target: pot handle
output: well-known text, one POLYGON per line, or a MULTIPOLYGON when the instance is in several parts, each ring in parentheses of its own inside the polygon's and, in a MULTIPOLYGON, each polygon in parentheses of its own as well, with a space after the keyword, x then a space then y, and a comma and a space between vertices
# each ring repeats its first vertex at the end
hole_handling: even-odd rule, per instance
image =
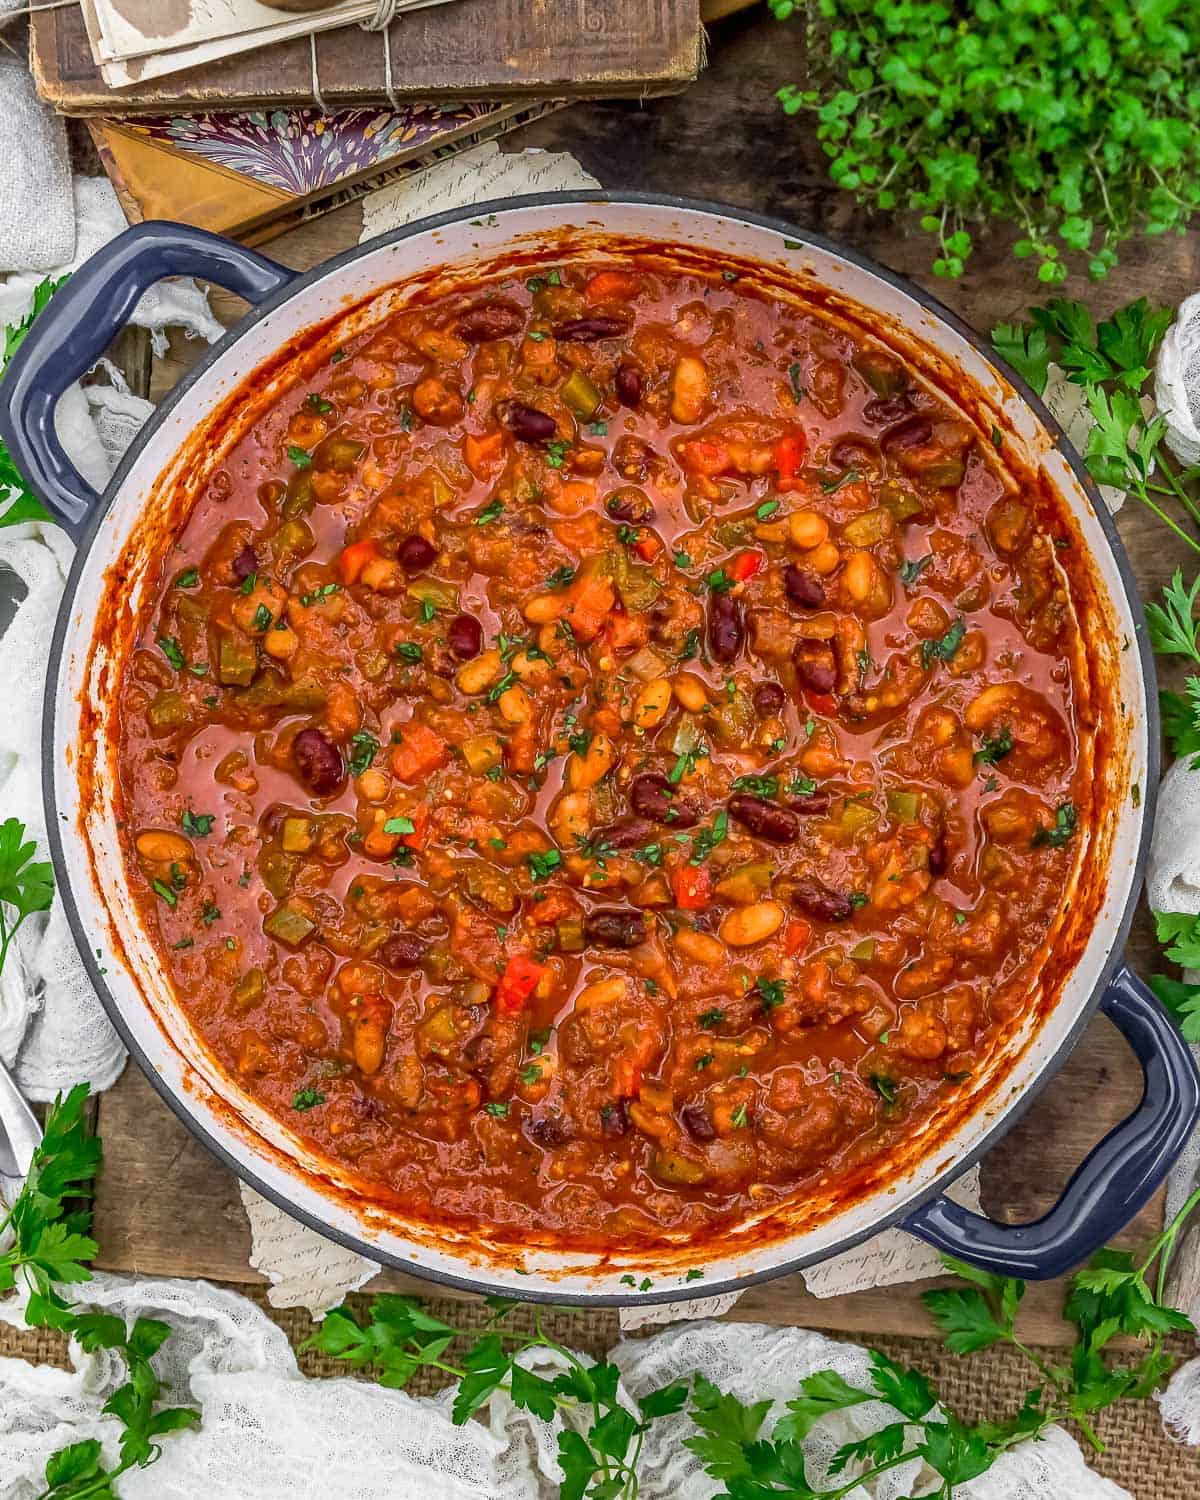
POLYGON ((234 292, 256 305, 289 283, 297 273, 218 235, 177 223, 153 221, 125 230, 84 263, 53 295, 6 368, 0 387, 0 433, 16 466, 59 523, 77 539, 101 499, 68 459, 55 430, 55 409, 65 389, 93 367, 130 316, 146 289, 167 276, 198 276, 234 292))
POLYGON ((1107 985, 1099 1007, 1121 1032, 1142 1065, 1145 1092, 1137 1109, 1099 1142, 1071 1178, 1056 1206, 1041 1219, 1026 1225, 1002 1225, 937 1195, 917 1208, 904 1221, 902 1226, 937 1249, 997 1274, 1032 1280, 1052 1279, 1068 1271, 1101 1247, 1145 1205, 1169 1170, 1200 1116, 1200 1073, 1175 1024, 1146 985, 1123 965, 1107 985))

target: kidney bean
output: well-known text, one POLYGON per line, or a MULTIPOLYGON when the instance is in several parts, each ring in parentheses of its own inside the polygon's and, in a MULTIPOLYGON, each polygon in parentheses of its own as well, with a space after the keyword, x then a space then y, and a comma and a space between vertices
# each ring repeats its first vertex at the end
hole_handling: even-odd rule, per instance
POLYGON ((617 850, 638 847, 652 841, 658 833, 653 824, 644 818, 627 817, 621 819, 602 830, 599 835, 603 842, 617 850))
POLYGON ((615 373, 614 384, 617 397, 621 405, 635 410, 640 404, 643 392, 643 385, 641 372, 637 367, 629 363, 621 363, 615 373))
POLYGON ((507 407, 504 417, 507 426, 519 440, 529 443, 543 443, 551 440, 556 436, 557 426, 554 418, 543 412, 531 407, 515 403, 507 407))
POLYGON ((630 802, 635 813, 654 822, 682 829, 692 826, 698 821, 698 811, 689 802, 675 794, 675 789, 666 776, 655 772, 646 772, 636 777, 630 785, 630 802))
POLYGON ((530 1120, 526 1128, 528 1136, 537 1144, 547 1149, 551 1149, 565 1144, 570 1138, 570 1130, 560 1115, 539 1115, 530 1120))
POLYGON ((786 596, 791 603, 803 609, 821 609, 826 601, 825 589, 817 575, 794 564, 788 564, 784 574, 784 586, 786 596))
POLYGON ((801 879, 794 884, 791 897, 792 904, 810 916, 827 922, 840 922, 848 919, 854 910, 853 905, 847 896, 833 890, 815 877, 801 879))
POLYGON ((727 594, 713 594, 709 600, 707 631, 709 647, 714 659, 724 664, 736 659, 744 638, 744 628, 741 609, 737 601, 727 594))
POLYGON ((691 1136, 698 1141, 707 1142, 716 1138, 716 1129, 706 1108, 700 1104, 688 1104, 681 1109, 680 1118, 691 1136))
POLYGON ((944 832, 940 832, 936 837, 929 850, 928 861, 928 867, 931 874, 938 877, 944 874, 948 863, 945 836, 944 832))
POLYGON ((798 675, 803 684, 814 692, 825 694, 832 692, 837 682, 836 663, 832 649, 828 646, 818 642, 802 640, 797 646, 792 658, 798 675))
POLYGON ((624 333, 629 326, 628 319, 609 316, 593 316, 570 320, 554 326, 554 333, 557 339, 568 341, 592 341, 618 336, 624 333))
POLYGON ((237 581, 241 582, 251 575, 259 571, 260 565, 253 547, 247 542, 232 560, 231 567, 232 574, 237 581))
POLYGON ((860 472, 875 473, 879 466, 878 456, 873 446, 866 441, 851 437, 833 444, 829 452, 829 462, 832 467, 840 471, 856 470, 860 472))
POLYGON ((621 1137, 627 1132, 629 1123, 628 1105, 624 1099, 619 1099, 600 1107, 601 1133, 607 1137, 621 1137))
POLYGON ((625 485, 614 491, 605 501, 605 510, 612 518, 627 522, 642 523, 652 520, 655 514, 653 503, 644 491, 633 485, 625 485))
POLYGON ((659 465, 660 460, 647 442, 631 434, 626 434, 617 439, 611 454, 611 464, 626 479, 640 481, 645 479, 648 473, 659 465))
POLYGON ((786 695, 778 683, 766 682, 755 686, 752 700, 756 713, 763 718, 777 717, 785 707, 786 695))
POLYGON ((468 660, 477 656, 482 649, 484 636, 482 625, 475 617, 465 613, 460 613, 450 623, 447 630, 447 644, 456 657, 461 660, 468 660))
POLYGON ((755 836, 774 843, 785 844, 793 842, 800 836, 800 822, 796 814, 765 799, 746 793, 736 793, 729 798, 728 811, 755 836))
POLYGON ((418 534, 414 534, 405 538, 398 549, 397 558, 406 572, 417 573, 426 569, 433 563, 437 555, 437 549, 424 537, 418 534))
POLYGON ((427 946, 426 940, 412 932, 400 932, 390 937, 379 948, 378 957, 386 967, 398 970, 405 970, 419 966, 427 946))
POLYGON ((914 411, 914 403, 907 394, 900 394, 892 397, 872 399, 866 403, 863 409, 863 416, 866 421, 879 426, 889 426, 902 421, 914 411))
POLYGON ((292 752, 300 777, 315 795, 323 797, 334 793, 345 779, 345 769, 340 749, 321 731, 313 726, 299 732, 293 741, 292 752))
POLYGON ((890 428, 883 434, 882 443, 884 448, 889 451, 902 450, 920 447, 930 442, 933 436, 932 425, 925 417, 914 416, 890 428))
POLYGON ((517 305, 498 300, 480 303, 466 309, 457 322, 457 333, 469 343, 478 343, 501 338, 514 334, 524 325, 524 314, 517 305))
POLYGON ((601 946, 626 949, 635 947, 644 940, 646 926, 644 914, 632 909, 615 907, 611 908, 598 908, 591 911, 584 917, 584 934, 587 942, 601 946))

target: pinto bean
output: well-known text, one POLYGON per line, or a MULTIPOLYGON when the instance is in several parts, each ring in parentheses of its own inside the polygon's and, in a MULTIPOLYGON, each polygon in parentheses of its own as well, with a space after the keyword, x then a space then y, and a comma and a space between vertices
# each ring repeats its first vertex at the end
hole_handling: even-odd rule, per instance
POLYGON ((592 341, 619 336, 627 330, 630 321, 626 318, 607 316, 590 316, 566 321, 554 326, 554 334, 557 339, 567 341, 592 341))
POLYGON ((792 658, 798 675, 802 683, 813 692, 825 694, 833 691, 837 680, 836 661, 832 649, 823 643, 807 640, 800 640, 792 658))
POLYGON ((716 1130, 708 1111, 702 1104, 690 1104, 683 1107, 680 1112, 680 1118, 685 1127, 694 1140, 708 1142, 716 1138, 716 1130))
POLYGON ((784 574, 784 589, 789 602, 801 608, 811 610, 823 608, 826 601, 825 589, 818 577, 811 571, 789 563, 784 574))
POLYGON ((853 904, 847 896, 834 890, 815 877, 808 877, 795 882, 791 896, 792 904, 810 916, 828 922, 838 922, 847 920, 853 912, 853 904))
POLYGON ((418 534, 411 534, 401 543, 396 558, 407 573, 417 573, 426 569, 436 560, 437 550, 426 538, 418 534))
POLYGON ((456 324, 458 334, 469 343, 479 343, 514 335, 524 324, 524 315, 521 309, 514 304, 500 300, 495 300, 477 304, 465 310, 456 324))
POLYGON ((517 438, 528 443, 542 443, 553 439, 557 431, 557 425, 553 417, 535 408, 515 403, 507 408, 504 414, 505 423, 517 438))
POLYGON ((771 682, 765 682, 757 685, 754 690, 752 700, 756 713, 762 718, 776 718, 783 710, 786 698, 783 688, 779 684, 771 682))
POLYGON ((707 629, 710 651, 715 659, 723 663, 732 662, 736 657, 744 640, 744 628, 741 608, 737 601, 727 594, 714 594, 709 601, 707 629))
POLYGON ((646 925, 644 914, 632 909, 614 907, 593 909, 584 917, 584 933, 586 942, 600 946, 626 949, 635 947, 645 939, 646 925))
POLYGON ((301 778, 315 795, 325 797, 336 791, 345 779, 345 768, 340 749, 319 729, 310 726, 297 734, 292 745, 292 755, 301 778))
POLYGON ((915 409, 914 404, 910 396, 904 393, 886 398, 875 398, 867 402, 863 408, 863 416, 866 421, 879 426, 890 426, 902 421, 913 413, 915 409))
POLYGON ((728 811, 755 836, 774 843, 787 844, 795 841, 800 835, 800 822, 796 814, 765 799, 746 793, 736 793, 729 799, 728 811))
POLYGON ((232 560, 231 570, 235 579, 241 582, 251 575, 259 573, 260 565, 255 550, 248 542, 241 549, 232 560))
POLYGON ((379 960, 388 968, 396 970, 405 970, 419 966, 427 946, 426 940, 412 932, 401 932, 393 935, 381 945, 378 951, 379 960))
POLYGON ((668 778, 660 773, 646 772, 636 777, 630 785, 630 800, 634 813, 658 823, 681 829, 693 826, 698 820, 698 811, 691 803, 677 795, 668 778))
POLYGON ((640 405, 643 391, 642 375, 638 368, 630 363, 622 363, 615 372, 614 385, 617 397, 621 405, 634 410, 640 405))
POLYGON ((484 636, 482 625, 475 617, 465 613, 460 613, 451 621, 447 631, 447 643, 450 649, 459 660, 465 661, 477 657, 482 649, 484 636))
POLYGON ((655 513, 653 503, 643 490, 633 485, 623 485, 605 499, 605 510, 613 518, 624 522, 641 523, 652 521, 655 513))
POLYGON ((898 451, 921 447, 930 442, 933 436, 933 429, 931 424, 925 417, 913 416, 888 429, 884 434, 882 440, 883 447, 888 451, 898 451))

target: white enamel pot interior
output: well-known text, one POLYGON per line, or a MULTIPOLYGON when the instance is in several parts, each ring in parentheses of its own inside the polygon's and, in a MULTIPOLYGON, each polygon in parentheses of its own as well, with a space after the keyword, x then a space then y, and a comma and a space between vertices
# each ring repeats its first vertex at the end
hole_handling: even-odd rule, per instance
POLYGON ((235 1171, 297 1218, 373 1258, 452 1285, 545 1300, 627 1304, 727 1290, 819 1260, 880 1230, 943 1188, 1003 1132, 1069 1050, 1097 1001, 1122 943, 1137 881, 1155 768, 1140 616, 1111 523, 1044 411, 998 372, 969 330, 891 275, 798 230, 707 205, 625 196, 555 195, 486 205, 417 224, 320 266, 268 300, 224 340, 157 413, 117 473, 76 565, 62 614, 47 705, 48 797, 69 908, 93 979, 143 1068, 174 1110, 235 1171), (696 1252, 678 1248, 608 1255, 541 1247, 494 1244, 481 1232, 410 1224, 372 1204, 334 1165, 323 1163, 222 1072, 192 1032, 138 920, 120 853, 112 772, 103 743, 124 644, 121 629, 92 640, 103 600, 121 589, 124 621, 133 621, 153 580, 139 565, 138 522, 198 461, 189 437, 205 428, 252 372, 264 368, 264 386, 287 381, 277 353, 349 307, 358 327, 404 296, 393 289, 437 266, 468 274, 500 257, 544 247, 613 256, 637 240, 716 252, 778 272, 872 315, 879 334, 935 380, 953 377, 973 389, 971 421, 1002 426, 1010 454, 1057 492, 1095 566, 1095 611, 1087 624, 1097 658, 1114 685, 1109 695, 1108 816, 1090 933, 1070 971, 971 1085, 975 1104, 952 1121, 927 1121, 904 1159, 835 1210, 808 1217, 800 1204, 788 1232, 764 1238, 751 1222, 696 1252), (79 746, 97 745, 94 780, 81 795, 79 746), (641 1292, 622 1277, 652 1282, 641 1292), (703 1266, 704 1281, 686 1278, 703 1266))

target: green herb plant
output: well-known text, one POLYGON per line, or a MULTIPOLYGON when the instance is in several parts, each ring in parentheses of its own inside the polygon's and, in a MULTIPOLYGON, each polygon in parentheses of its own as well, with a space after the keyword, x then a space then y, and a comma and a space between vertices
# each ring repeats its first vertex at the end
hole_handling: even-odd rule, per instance
MULTIPOLYGON (((0 528, 34 520, 49 521, 53 519, 30 489, 14 463, 5 445, 0 441, 0 505, 5 506, 0 516, 0 528)), ((3 333, 3 350, 0 356, 0 371, 10 361, 28 333, 35 319, 43 310, 54 293, 66 278, 56 280, 44 279, 34 289, 31 309, 18 324, 5 326, 3 333)))
MULTIPOLYGON (((71 1204, 87 1195, 101 1161, 101 1146, 83 1117, 89 1088, 80 1084, 52 1104, 24 1184, 12 1203, 0 1210, 0 1293, 21 1287, 27 1295, 25 1318, 30 1326, 55 1328, 74 1336, 87 1353, 102 1348, 121 1354, 128 1375, 102 1409, 120 1423, 119 1458, 110 1468, 98 1440, 91 1439, 66 1446, 52 1454, 45 1467, 45 1487, 38 1500, 117 1500, 116 1478, 133 1468, 149 1466, 159 1455, 158 1438, 199 1422, 199 1413, 191 1407, 160 1407, 161 1384, 151 1361, 172 1330, 161 1321, 139 1317, 128 1330, 123 1319, 108 1313, 78 1311, 59 1288, 85 1282, 92 1276, 86 1264, 99 1248, 90 1236, 91 1211, 71 1204)), ((36 847, 16 818, 0 823, 0 969, 13 939, 28 914, 49 908, 53 890, 51 866, 33 859, 36 847)))
POLYGON ((1077 258, 1099 280, 1117 263, 1117 246, 1134 236, 1183 232, 1200 201, 1200 142, 1193 125, 1200 94, 1194 59, 1200 49, 1200 8, 1186 0, 935 0, 769 0, 776 18, 791 23, 806 19, 808 78, 778 91, 785 113, 812 112, 833 182, 874 210, 915 212, 937 247, 932 269, 938 276, 959 277, 974 249, 977 226, 1019 226, 1012 253, 1035 264, 1038 281, 1053 285, 1066 278, 1069 258, 1077 258))

